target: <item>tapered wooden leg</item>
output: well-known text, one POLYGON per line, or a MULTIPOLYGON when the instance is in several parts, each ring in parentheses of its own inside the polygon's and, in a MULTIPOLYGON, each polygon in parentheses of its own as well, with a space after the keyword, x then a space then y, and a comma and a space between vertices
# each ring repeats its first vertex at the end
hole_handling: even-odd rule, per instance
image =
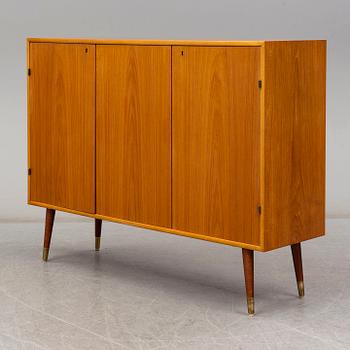
POLYGON ((45 229, 44 236, 43 255, 43 260, 46 261, 48 260, 49 251, 50 247, 52 232, 54 223, 55 215, 55 210, 53 209, 46 209, 45 229))
POLYGON ((245 279, 246 293, 247 300, 248 314, 253 315, 254 313, 254 252, 255 251, 246 249, 242 249, 243 262, 245 279))
POLYGON ((299 243, 291 245, 292 254, 295 272, 299 297, 303 297, 305 295, 304 288, 303 268, 302 265, 301 245, 302 244, 299 243))
POLYGON ((100 219, 95 219, 95 250, 98 251, 99 251, 100 247, 101 234, 102 224, 102 220, 100 219))

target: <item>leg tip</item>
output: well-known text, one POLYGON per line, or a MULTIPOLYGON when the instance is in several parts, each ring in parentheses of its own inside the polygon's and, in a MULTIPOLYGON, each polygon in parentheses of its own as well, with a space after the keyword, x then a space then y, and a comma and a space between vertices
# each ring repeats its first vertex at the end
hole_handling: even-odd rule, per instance
POLYGON ((255 314, 254 305, 254 297, 249 297, 248 299, 247 297, 247 303, 248 313, 251 317, 252 316, 255 314))
POLYGON ((297 283, 298 289, 298 293, 300 298, 304 297, 305 293, 304 286, 304 282, 302 281, 298 281, 297 283))
POLYGON ((44 262, 48 261, 49 249, 47 248, 43 248, 43 261, 46 261, 44 262))
POLYGON ((95 237, 95 250, 98 251, 100 250, 100 237, 95 237))

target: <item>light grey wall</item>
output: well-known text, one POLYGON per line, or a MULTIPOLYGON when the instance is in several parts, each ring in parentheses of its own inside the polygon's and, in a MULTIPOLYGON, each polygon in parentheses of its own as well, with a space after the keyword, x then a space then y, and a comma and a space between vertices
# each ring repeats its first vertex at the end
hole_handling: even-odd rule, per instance
POLYGON ((1 1, 0 12, 0 175, 0 220, 22 219, 41 220, 44 210, 27 206, 26 201, 26 59, 25 38, 30 36, 39 37, 155 38, 168 39, 230 39, 234 40, 255 39, 328 39, 327 156, 327 208, 328 216, 350 216, 350 192, 349 188, 350 170, 349 154, 350 148, 350 47, 349 43, 350 23, 350 4, 348 0, 322 0, 318 1, 298 0, 291 1, 263 0, 202 0, 198 1, 192 0, 101 0, 97 1, 79 0, 62 0, 58 1, 42 0, 21 1, 17 0, 1 1))

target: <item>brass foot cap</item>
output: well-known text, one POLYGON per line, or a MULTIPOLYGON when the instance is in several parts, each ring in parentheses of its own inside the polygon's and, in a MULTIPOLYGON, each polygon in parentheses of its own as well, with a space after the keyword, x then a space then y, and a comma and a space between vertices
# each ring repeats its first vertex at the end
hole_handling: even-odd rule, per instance
POLYGON ((49 249, 50 248, 43 248, 43 261, 46 261, 44 262, 48 261, 49 249))
POLYGON ((305 293, 304 288, 304 282, 302 281, 298 281, 297 284, 298 289, 299 297, 304 297, 305 293))
POLYGON ((248 314, 252 316, 253 316, 255 312, 254 307, 254 297, 248 297, 247 300, 248 314))
POLYGON ((95 237, 95 250, 98 251, 100 250, 100 237, 95 237))

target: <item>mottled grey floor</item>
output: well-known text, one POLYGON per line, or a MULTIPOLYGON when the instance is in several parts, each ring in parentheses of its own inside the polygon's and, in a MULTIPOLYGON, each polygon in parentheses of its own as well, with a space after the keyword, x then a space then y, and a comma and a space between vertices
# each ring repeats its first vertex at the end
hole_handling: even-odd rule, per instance
POLYGON ((38 223, 0 223, 0 349, 65 349, 135 349, 139 350, 188 349, 204 350, 249 349, 350 349, 350 220, 328 220, 328 236, 303 243, 303 250, 306 297, 300 300, 297 295, 290 251, 287 247, 270 253, 256 253, 256 316, 247 316, 240 249, 177 236, 160 233, 104 222, 102 245, 100 253, 94 251, 93 221, 69 223, 61 222, 59 213, 55 226, 49 263, 41 262, 41 249, 43 225, 38 223))

